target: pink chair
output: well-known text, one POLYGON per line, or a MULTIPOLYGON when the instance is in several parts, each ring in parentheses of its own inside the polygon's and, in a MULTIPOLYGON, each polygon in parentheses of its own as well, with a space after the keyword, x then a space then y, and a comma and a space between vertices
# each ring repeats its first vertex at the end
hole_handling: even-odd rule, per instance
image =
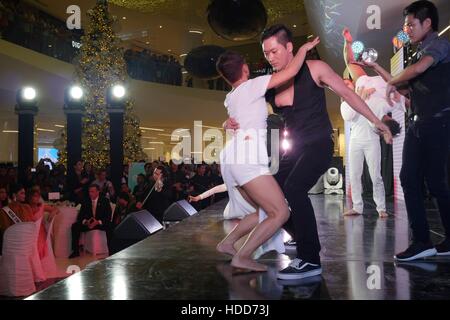
POLYGON ((106 232, 101 230, 92 230, 84 233, 84 246, 85 250, 93 254, 94 255, 100 254, 104 254, 108 255, 109 253, 107 242, 106 232))
POLYGON ((30 245, 36 241, 37 237, 37 230, 35 222, 24 222, 15 224, 6 229, 4 234, 3 251, 3 255, 0 262, 0 295, 13 296, 26 296, 31 294, 36 291, 32 262, 32 256, 37 247, 30 245))

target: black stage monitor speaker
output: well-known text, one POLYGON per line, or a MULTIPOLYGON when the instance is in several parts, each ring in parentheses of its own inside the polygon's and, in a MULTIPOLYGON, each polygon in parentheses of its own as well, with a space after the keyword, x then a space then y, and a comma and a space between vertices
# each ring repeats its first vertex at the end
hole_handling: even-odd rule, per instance
POLYGON ((180 221, 192 215, 197 213, 197 210, 187 201, 185 200, 181 200, 174 203, 170 206, 168 207, 164 213, 163 221, 180 221))
POLYGON ((151 213, 146 210, 142 210, 127 215, 123 221, 115 228, 114 233, 115 237, 120 239, 135 240, 141 240, 158 231, 164 228, 161 224, 151 213))

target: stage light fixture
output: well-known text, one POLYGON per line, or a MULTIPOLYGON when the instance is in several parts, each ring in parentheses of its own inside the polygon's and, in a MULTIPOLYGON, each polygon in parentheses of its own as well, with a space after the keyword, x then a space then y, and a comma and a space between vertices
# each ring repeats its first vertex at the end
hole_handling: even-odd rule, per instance
POLYGON ((125 86, 121 84, 116 84, 109 88, 106 96, 107 98, 107 102, 109 106, 114 108, 119 107, 123 107, 126 100, 126 94, 127 94, 125 86))
POLYGON ((361 55, 359 54, 363 53, 365 46, 363 45, 365 44, 360 41, 356 41, 352 43, 352 50, 355 55, 361 55))
POLYGON ((77 86, 74 86, 70 88, 70 97, 75 100, 80 100, 83 96, 84 93, 81 87, 77 86))
POLYGON ((27 86, 19 90, 18 91, 16 97, 17 105, 23 108, 23 107, 28 108, 33 108, 37 106, 37 92, 33 87, 27 86))
POLYGON ((122 98, 125 96, 125 88, 121 85, 115 85, 112 90, 112 92, 115 98, 121 99, 122 98))

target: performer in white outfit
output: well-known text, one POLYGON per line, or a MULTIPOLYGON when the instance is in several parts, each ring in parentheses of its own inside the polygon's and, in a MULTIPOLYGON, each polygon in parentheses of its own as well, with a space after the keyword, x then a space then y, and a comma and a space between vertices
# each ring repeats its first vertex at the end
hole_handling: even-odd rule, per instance
MULTIPOLYGON (((232 91, 226 95, 225 103, 229 116, 235 118, 240 124, 240 128, 227 143, 220 156, 222 175, 230 196, 230 211, 232 206, 247 204, 254 209, 217 245, 218 251, 233 255, 231 266, 248 271, 266 271, 267 267, 252 259, 252 255, 257 248, 276 234, 289 217, 289 210, 283 194, 276 181, 269 172, 266 139, 267 117, 268 113, 265 98, 265 94, 268 89, 279 86, 294 77, 300 69, 304 61, 307 51, 316 46, 319 42, 317 38, 312 41, 303 45, 287 68, 276 74, 259 77, 249 80, 249 69, 244 59, 240 54, 228 51, 221 55, 217 63, 217 68, 222 77, 233 87, 232 91), (243 246, 237 252, 234 246, 235 242, 248 233, 249 235, 243 246)), ((284 248, 281 236, 280 248, 284 248)))
MULTIPOLYGON (((376 205, 376 209, 380 217, 387 217, 386 208, 384 183, 381 174, 381 148, 379 135, 369 121, 355 111, 344 101, 341 105, 341 113, 344 120, 351 122, 351 129, 349 151, 349 161, 351 192, 351 196, 353 204, 353 208, 343 214, 346 215, 354 215, 363 213, 363 206, 361 176, 362 176, 365 158, 368 167, 373 186, 373 198, 376 205)), ((393 108, 401 106, 401 101, 397 102, 394 106, 390 106, 385 95, 387 83, 379 76, 369 77, 360 66, 353 64, 349 64, 353 59, 353 53, 351 49, 352 39, 351 35, 348 29, 344 29, 343 34, 345 39, 344 50, 344 59, 354 82, 346 81, 348 86, 356 91, 367 104, 373 113, 381 120, 387 113, 392 112, 393 108)))
MULTIPOLYGON (((223 214, 225 219, 241 219, 247 215, 255 212, 255 208, 254 208, 245 201, 237 203, 234 201, 229 201, 226 206, 223 214)), ((214 187, 197 196, 189 196, 189 202, 197 202, 212 196, 217 193, 227 192, 228 190, 225 183, 214 187)), ((239 193, 239 196, 229 197, 233 200, 239 198, 241 193, 235 188, 230 191, 239 193)))

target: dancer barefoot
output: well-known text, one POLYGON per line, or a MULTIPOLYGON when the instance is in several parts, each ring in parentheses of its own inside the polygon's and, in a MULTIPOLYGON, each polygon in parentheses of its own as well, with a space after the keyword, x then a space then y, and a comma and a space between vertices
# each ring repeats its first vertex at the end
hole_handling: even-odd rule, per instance
POLYGON ((221 154, 221 165, 222 175, 230 195, 230 202, 245 203, 253 203, 255 210, 243 219, 225 238, 218 246, 218 251, 234 254, 231 265, 236 268, 248 271, 266 271, 268 267, 253 260, 252 255, 257 248, 271 238, 289 218, 289 210, 283 194, 276 181, 269 173, 266 143, 266 130, 267 108, 265 100, 265 94, 267 90, 278 86, 293 78, 299 71, 304 61, 307 51, 315 47, 320 42, 317 38, 301 47, 290 64, 282 71, 273 75, 262 76, 249 80, 249 69, 242 56, 233 52, 226 52, 218 59, 217 68, 222 77, 233 87, 232 91, 227 96, 225 102, 229 115, 237 120, 241 125, 240 129, 227 144, 221 154), (253 155, 246 154, 246 150, 253 142, 258 148, 258 160, 256 164, 250 159, 253 155), (236 241, 250 232, 243 246, 235 253, 233 249, 236 241))
MULTIPOLYGON (((347 88, 341 78, 324 62, 317 60, 307 60, 293 80, 267 93, 267 101, 278 110, 282 108, 287 111, 285 115, 285 127, 289 129, 292 148, 289 153, 285 154, 279 162, 279 170, 275 177, 283 190, 291 210, 291 215, 288 222, 284 227, 297 243, 297 258, 292 260, 288 267, 278 272, 277 277, 284 280, 301 279, 318 275, 322 272, 320 261, 320 244, 314 212, 308 193, 320 177, 329 167, 333 152, 333 143, 331 138, 332 128, 327 112, 324 87, 328 87, 348 102, 351 107, 368 119, 379 129, 388 144, 393 140, 389 130, 370 110, 364 102, 352 91, 347 88)), ((262 48, 266 59, 274 69, 280 71, 284 70, 293 59, 292 32, 283 25, 274 25, 265 30, 261 37, 262 48)), ((224 124, 225 129, 236 130, 243 124, 230 117, 224 124)))

